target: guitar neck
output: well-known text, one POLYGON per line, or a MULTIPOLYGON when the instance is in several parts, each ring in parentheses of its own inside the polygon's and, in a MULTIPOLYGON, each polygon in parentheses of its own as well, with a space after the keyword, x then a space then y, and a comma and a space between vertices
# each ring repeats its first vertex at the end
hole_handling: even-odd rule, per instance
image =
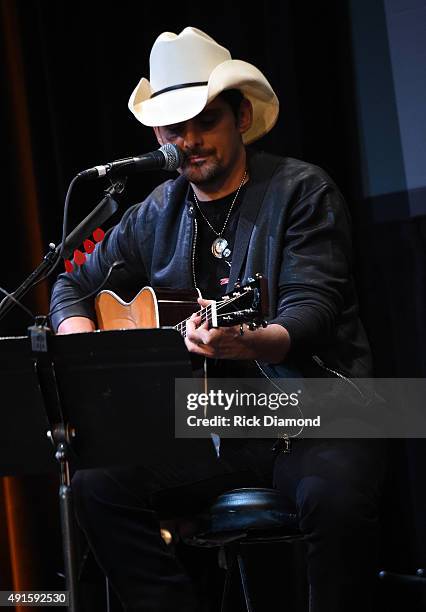
MULTIPOLYGON (((209 325, 216 326, 217 322, 217 317, 216 302, 213 302, 212 304, 199 310, 195 314, 201 318, 201 324, 207 321, 209 325)), ((186 336, 186 323, 191 319, 188 317, 173 327, 185 338, 186 336)))
MULTIPOLYGON (((248 323, 250 328, 253 329, 260 325, 265 326, 264 316, 267 312, 267 291, 266 280, 260 275, 256 275, 256 279, 251 279, 243 286, 239 285, 235 287, 234 291, 225 295, 221 300, 213 302, 195 313, 201 320, 201 324, 208 322, 209 327, 225 327, 243 323, 248 323)), ((173 327, 184 337, 186 337, 186 325, 191 317, 185 319, 173 327)))

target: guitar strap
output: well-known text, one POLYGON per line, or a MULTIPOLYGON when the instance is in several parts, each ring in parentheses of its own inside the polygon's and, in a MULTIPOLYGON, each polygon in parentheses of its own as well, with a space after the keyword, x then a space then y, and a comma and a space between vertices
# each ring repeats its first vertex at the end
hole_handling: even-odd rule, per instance
MULTIPOLYGON (((220 456, 220 452, 221 440, 220 436, 216 433, 210 432, 211 439, 218 459, 220 456)), ((204 394, 208 394, 209 390, 208 383, 209 378, 208 377, 208 363, 207 358, 204 358, 204 394)), ((204 408, 204 418, 208 418, 208 409, 207 404, 204 408)))

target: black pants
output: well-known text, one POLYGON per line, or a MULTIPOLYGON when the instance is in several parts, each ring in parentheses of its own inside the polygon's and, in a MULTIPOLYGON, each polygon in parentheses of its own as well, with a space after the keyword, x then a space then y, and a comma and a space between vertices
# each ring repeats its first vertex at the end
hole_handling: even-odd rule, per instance
MULTIPOLYGON (((211 459, 198 462, 196 456, 190 462, 177 459, 141 468, 78 471, 72 479, 77 518, 99 563, 128 611, 159 612, 198 610, 190 581, 160 536, 159 515, 185 516, 196 513, 222 492, 234 488, 248 486, 269 486, 273 483, 288 499, 289 509, 297 511, 307 544, 310 593, 310 611, 315 612, 352 612, 369 610, 370 589, 376 568, 378 505, 385 464, 383 444, 375 440, 299 440, 294 443, 290 454, 272 455, 270 440, 256 440, 236 449, 230 441, 224 441, 220 460, 212 450, 211 459)), ((277 601, 274 610, 279 610, 281 604, 277 601)))

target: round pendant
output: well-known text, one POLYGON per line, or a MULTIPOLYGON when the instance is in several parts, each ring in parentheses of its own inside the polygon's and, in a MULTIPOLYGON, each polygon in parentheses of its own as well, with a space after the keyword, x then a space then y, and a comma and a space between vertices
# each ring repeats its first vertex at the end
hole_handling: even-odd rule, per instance
POLYGON ((230 249, 226 247, 228 246, 228 243, 225 238, 219 237, 213 241, 211 248, 212 253, 216 258, 220 258, 227 257, 230 253, 230 249))

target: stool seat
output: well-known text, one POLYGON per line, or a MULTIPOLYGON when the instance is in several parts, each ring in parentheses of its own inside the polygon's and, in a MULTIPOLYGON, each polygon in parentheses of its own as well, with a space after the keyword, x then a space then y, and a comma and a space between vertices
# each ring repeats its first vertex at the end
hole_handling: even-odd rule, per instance
POLYGON ((284 499, 277 490, 265 488, 242 488, 229 491, 219 496, 209 508, 207 513, 198 518, 196 532, 189 538, 184 538, 188 543, 200 546, 220 546, 228 542, 242 539, 253 542, 268 541, 277 541, 298 539, 302 537, 298 524, 297 515, 288 511, 284 499))
POLYGON ((242 551, 246 544, 253 544, 261 542, 293 542, 303 539, 303 535, 299 529, 297 515, 287 510, 285 500, 278 490, 266 488, 241 488, 225 492, 214 501, 205 513, 189 526, 186 536, 182 534, 184 541, 195 546, 219 547, 218 565, 227 571, 222 596, 221 612, 226 612, 233 568, 237 564, 247 612, 255 612, 249 591, 248 578, 242 551))

